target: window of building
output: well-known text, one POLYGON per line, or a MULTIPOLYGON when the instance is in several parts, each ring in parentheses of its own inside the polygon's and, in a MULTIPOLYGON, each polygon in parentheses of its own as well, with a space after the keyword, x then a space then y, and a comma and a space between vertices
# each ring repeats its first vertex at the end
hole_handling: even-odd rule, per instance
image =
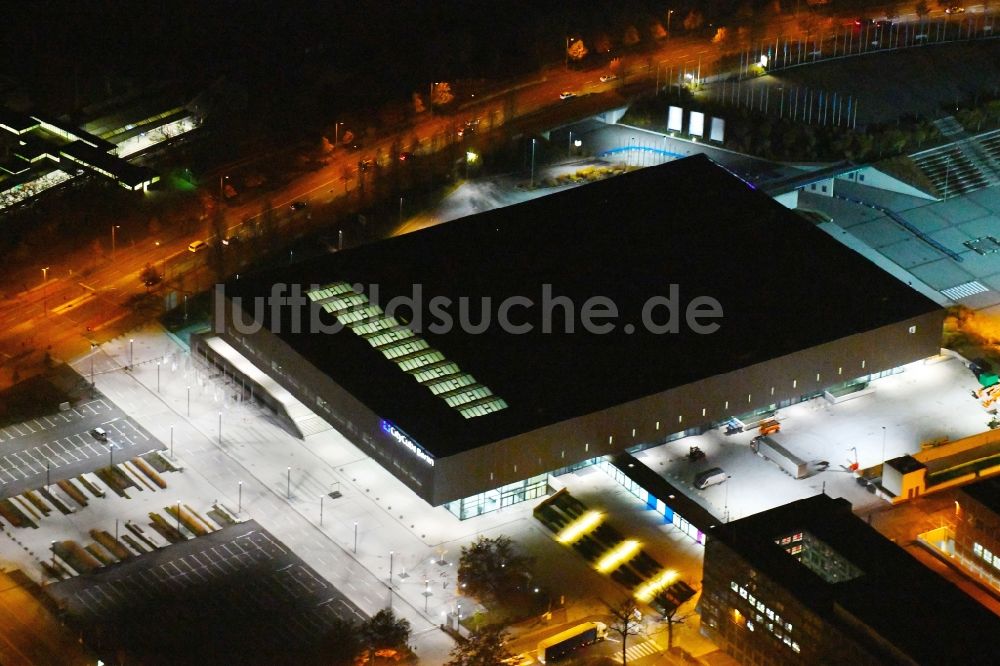
POLYGON ((983 546, 977 542, 975 542, 973 546, 973 552, 976 556, 980 556, 981 558, 983 551, 983 546))
POLYGON ((909 327, 908 332, 911 334, 915 334, 917 330, 917 328, 915 325, 909 327))

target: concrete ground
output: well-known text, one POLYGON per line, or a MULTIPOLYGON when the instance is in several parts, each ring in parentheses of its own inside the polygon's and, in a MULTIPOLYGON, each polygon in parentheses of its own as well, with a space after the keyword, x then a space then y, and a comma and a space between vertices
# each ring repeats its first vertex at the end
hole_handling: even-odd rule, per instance
POLYGON ((721 429, 674 442, 639 453, 638 457, 718 517, 733 520, 824 491, 830 496, 847 498, 859 514, 883 507, 885 503, 863 489, 846 469, 856 458, 862 469, 878 464, 883 460, 920 450, 920 443, 944 437, 954 440, 987 430, 988 414, 970 394, 978 381, 958 359, 940 357, 907 365, 902 373, 873 381, 875 392, 840 404, 829 404, 823 397, 782 409, 777 413, 783 429, 774 437, 804 461, 826 460, 831 464, 827 470, 797 481, 769 461, 753 453, 749 445, 756 431, 727 436, 721 429), (695 473, 711 467, 722 467, 730 477, 726 482, 700 491, 692 486, 695 473), (693 464, 684 457, 692 444, 701 447, 707 458, 693 464))
MULTIPOLYGON (((369 615, 390 604, 388 579, 392 568, 392 608, 413 623, 415 645, 422 664, 442 664, 454 643, 436 626, 461 603, 467 613, 474 604, 455 593, 455 567, 460 549, 478 535, 507 534, 537 558, 537 578, 555 595, 565 595, 566 607, 553 617, 568 622, 603 612, 602 600, 624 596, 624 591, 554 539, 530 514, 536 503, 524 503, 462 522, 442 508, 431 508, 332 429, 300 440, 289 435, 261 407, 237 400, 238 394, 218 372, 204 368, 158 326, 135 332, 133 371, 124 372, 129 346, 126 338, 106 343, 94 358, 97 388, 170 449, 172 425, 174 456, 185 463, 184 501, 193 506, 216 499, 242 515, 256 520, 369 615), (156 360, 161 360, 158 388, 156 360)), ((704 466, 720 465, 733 477, 726 483, 691 495, 717 515, 736 518, 821 491, 850 499, 861 513, 879 505, 840 468, 853 460, 853 446, 863 467, 882 460, 882 426, 886 427, 885 458, 918 450, 921 441, 946 436, 957 438, 985 430, 987 415, 968 394, 976 379, 956 360, 908 365, 904 373, 875 381, 876 393, 837 405, 814 401, 781 410, 782 438, 806 457, 829 460, 830 470, 797 482, 749 450, 750 433, 728 437, 716 431, 642 452, 639 457, 686 490, 698 468, 681 457, 689 445, 698 444, 709 456, 704 466)), ((697 584, 702 551, 596 468, 589 468, 558 478, 575 495, 589 505, 605 508, 614 526, 648 544, 654 557, 697 584)), ((698 655, 715 649, 691 628, 682 625, 676 643, 698 655)), ((545 633, 541 624, 523 633, 526 646, 545 633)), ((91 362, 87 356, 76 363, 86 376, 91 362)))

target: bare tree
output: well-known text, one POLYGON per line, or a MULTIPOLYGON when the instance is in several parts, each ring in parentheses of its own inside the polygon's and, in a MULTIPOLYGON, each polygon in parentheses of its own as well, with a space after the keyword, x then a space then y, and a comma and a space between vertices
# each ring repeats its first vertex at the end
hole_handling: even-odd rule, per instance
POLYGON ((614 604, 604 602, 608 609, 612 619, 607 627, 621 636, 623 666, 627 665, 627 643, 628 637, 642 634, 641 612, 629 596, 614 604))

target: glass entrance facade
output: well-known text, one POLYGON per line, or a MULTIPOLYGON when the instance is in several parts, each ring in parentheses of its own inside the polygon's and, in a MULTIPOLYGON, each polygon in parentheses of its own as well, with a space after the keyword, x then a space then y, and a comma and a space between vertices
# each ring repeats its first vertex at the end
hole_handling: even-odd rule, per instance
POLYGON ((462 520, 494 511, 522 502, 544 497, 549 493, 548 474, 546 473, 468 497, 444 504, 446 508, 457 517, 462 520))

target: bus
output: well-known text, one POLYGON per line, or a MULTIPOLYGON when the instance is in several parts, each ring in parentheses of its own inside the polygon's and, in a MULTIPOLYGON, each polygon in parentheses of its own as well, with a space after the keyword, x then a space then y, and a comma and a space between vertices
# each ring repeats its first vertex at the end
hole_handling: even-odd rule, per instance
POLYGON ((576 626, 539 642, 537 652, 537 658, 540 663, 544 664, 556 661, 576 649, 605 639, 607 635, 607 625, 600 622, 588 622, 576 626))

